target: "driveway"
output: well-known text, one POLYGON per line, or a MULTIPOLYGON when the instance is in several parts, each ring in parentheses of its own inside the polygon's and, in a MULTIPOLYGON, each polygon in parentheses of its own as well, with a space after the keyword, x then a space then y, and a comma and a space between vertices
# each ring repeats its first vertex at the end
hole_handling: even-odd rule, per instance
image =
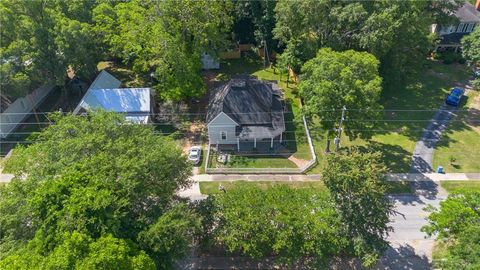
MULTIPOLYGON (((434 171, 433 164, 433 155, 435 146, 440 140, 449 123, 455 115, 455 111, 459 108, 443 104, 438 110, 425 129, 419 140, 417 141, 412 158, 411 173, 429 173, 434 171)), ((465 96, 472 87, 469 81, 461 83, 458 83, 454 86, 460 87, 465 89, 465 96)))
POLYGON ((457 108, 446 105, 443 105, 436 113, 421 136, 414 149, 412 159, 411 173, 428 173, 433 172, 433 155, 436 144, 440 141, 442 134, 446 129, 451 120, 454 116, 457 108))

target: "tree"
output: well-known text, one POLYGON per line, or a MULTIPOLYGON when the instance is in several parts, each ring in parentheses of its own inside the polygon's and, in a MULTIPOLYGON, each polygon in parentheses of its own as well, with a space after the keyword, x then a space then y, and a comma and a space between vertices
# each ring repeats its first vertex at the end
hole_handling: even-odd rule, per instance
POLYGON ((316 57, 306 62, 302 68, 302 75, 299 87, 299 92, 305 104, 304 110, 307 115, 318 117, 322 126, 328 129, 333 129, 341 114, 340 110, 344 105, 348 109, 345 114, 346 118, 344 123, 345 133, 352 138, 359 137, 368 137, 371 133, 367 131, 375 125, 373 120, 379 118, 382 107, 379 103, 381 91, 381 79, 378 73, 378 60, 371 54, 364 52, 356 52, 352 50, 341 52, 335 52, 328 48, 319 50, 316 57))
POLYGON ((361 257, 365 265, 373 265, 388 246, 385 238, 392 229, 388 224, 390 220, 389 216, 393 211, 393 204, 386 197, 386 183, 385 178, 386 168, 381 162, 381 157, 380 153, 362 153, 355 149, 351 149, 348 153, 342 154, 332 154, 327 156, 327 164, 322 174, 322 179, 329 190, 336 207, 340 215, 345 235, 349 242, 349 251, 356 256, 361 257))
POLYGON ((243 29, 249 21, 253 24, 254 28, 252 33, 257 44, 262 44, 262 41, 266 43, 269 53, 273 52, 276 47, 276 42, 273 38, 273 30, 275 26, 275 11, 276 1, 265 0, 257 1, 248 0, 250 1, 235 1, 235 8, 236 20, 234 29, 238 29, 239 33, 237 34, 242 34, 243 29))
MULTIPOLYGON (((72 116, 51 115, 49 120, 56 122, 37 135, 34 144, 16 149, 13 155, 6 164, 6 168, 17 176, 11 183, 0 189, 0 249, 5 256, 14 253, 23 247, 34 247, 41 256, 47 256, 64 243, 64 233, 77 231, 96 241, 109 235, 126 242, 134 248, 138 248, 139 243, 137 237, 145 232, 149 235, 151 227, 157 222, 164 224, 173 224, 185 222, 195 223, 185 219, 195 217, 191 212, 182 213, 183 208, 176 208, 174 198, 177 190, 189 186, 191 167, 175 143, 167 138, 154 134, 153 127, 145 125, 136 125, 125 122, 122 116, 104 112, 98 112, 84 117, 72 116)), ((169 236, 164 242, 177 247, 173 251, 178 254, 164 252, 159 254, 177 256, 182 252, 181 248, 187 248, 185 244, 175 244, 188 242, 187 235, 193 235, 191 226, 176 226, 178 234, 169 236)), ((150 250, 144 250, 154 259, 156 254, 150 250)), ((90 259, 92 268, 97 263, 95 258, 90 259)), ((161 268, 165 262, 156 261, 157 266, 161 268)), ((158 237, 166 236, 162 233, 158 237)), ((105 245, 98 244, 98 248, 105 245)))
POLYGON ((122 269, 126 270, 131 269, 155 269, 155 265, 152 259, 145 254, 145 252, 138 250, 133 244, 121 239, 115 238, 110 235, 103 236, 95 241, 91 238, 84 234, 74 231, 63 236, 64 241, 45 257, 38 250, 35 241, 30 242, 27 248, 22 249, 0 261, 0 267, 3 269, 66 269, 122 269))
POLYGON ((463 37, 461 42, 462 44, 462 53, 464 58, 472 64, 475 65, 480 65, 480 27, 476 27, 474 31, 467 35, 463 37))
POLYGON ((284 185, 276 186, 263 190, 255 186, 238 184, 234 189, 229 189, 224 193, 217 196, 213 200, 216 225, 214 236, 219 242, 224 244, 229 251, 241 253, 254 258, 259 258, 274 255, 284 262, 293 264, 305 258, 311 258, 317 263, 325 263, 341 251, 344 240, 339 233, 339 224, 338 216, 329 200, 328 195, 309 189, 294 190, 284 185))
POLYGON ((381 61, 381 73, 387 86, 394 87, 421 68, 421 62, 425 55, 431 48, 433 40, 428 30, 430 25, 434 23, 443 23, 448 21, 449 15, 463 4, 463 0, 449 1, 325 1, 310 0, 301 2, 291 1, 278 1, 275 9, 276 23, 274 31, 275 37, 284 45, 296 48, 301 54, 297 55, 302 63, 314 57, 317 50, 323 47, 329 47, 339 51, 351 49, 371 52, 381 61))
POLYGON ((476 269, 480 267, 480 225, 480 213, 478 210, 480 207, 480 192, 464 190, 451 193, 448 198, 440 203, 440 210, 430 206, 426 209, 431 212, 428 218, 428 224, 421 229, 430 236, 436 235, 437 241, 442 241, 447 243, 447 249, 446 256, 439 261, 440 266, 444 269, 476 269))
POLYGON ((227 1, 186 1, 159 1, 145 4, 140 1, 105 3, 99 5, 93 10, 96 32, 111 55, 122 60, 124 64, 131 66, 137 74, 150 74, 154 80, 154 87, 162 99, 177 100, 199 96, 205 92, 206 87, 201 76, 201 53, 208 53, 214 57, 227 46, 227 33, 231 25, 231 3, 227 1))
POLYGON ((15 1, 7 0, 0 3, 1 14, 0 23, 3 27, 1 33, 2 42, 1 47, 2 59, 11 59, 7 62, 2 61, 2 65, 7 64, 14 65, 12 78, 18 78, 22 73, 28 80, 27 90, 31 86, 51 82, 63 85, 68 68, 73 68, 78 75, 86 77, 90 76, 95 69, 98 61, 98 55, 95 45, 95 38, 92 31, 90 10, 96 1, 80 0, 71 5, 67 5, 62 1, 42 1, 38 0, 28 1, 15 1))

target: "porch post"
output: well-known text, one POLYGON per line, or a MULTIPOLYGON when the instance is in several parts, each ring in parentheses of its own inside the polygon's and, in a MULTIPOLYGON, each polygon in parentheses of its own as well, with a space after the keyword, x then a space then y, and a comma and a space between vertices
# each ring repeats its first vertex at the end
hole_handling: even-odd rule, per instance
POLYGON ((283 131, 280 135, 280 143, 282 143, 282 139, 283 131))
POLYGON ((254 138, 254 149, 256 149, 256 138, 254 138))
POLYGON ((237 151, 240 151, 240 148, 239 139, 237 136, 237 151))
POLYGON ((273 144, 274 140, 272 136, 271 139, 271 147, 269 148, 273 148, 273 144))

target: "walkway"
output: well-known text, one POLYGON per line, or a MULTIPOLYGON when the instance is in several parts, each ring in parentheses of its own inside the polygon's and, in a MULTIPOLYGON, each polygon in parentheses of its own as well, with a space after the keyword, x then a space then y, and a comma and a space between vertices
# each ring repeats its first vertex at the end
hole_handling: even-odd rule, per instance
POLYGON ((446 129, 451 120, 454 116, 454 113, 457 108, 448 106, 449 105, 443 105, 436 113, 425 130, 417 143, 413 152, 412 160, 412 164, 410 172, 415 173, 428 173, 433 172, 433 155, 436 144, 440 141, 442 134, 446 129))
MULTIPOLYGON (((440 141, 443 133, 452 119, 456 115, 455 112, 458 108, 443 104, 436 113, 417 142, 412 157, 412 163, 410 171, 412 173, 429 173, 434 171, 433 164, 433 156, 436 144, 440 141)), ((467 94, 472 88, 470 81, 459 83, 455 86, 465 88, 465 94, 467 94)))
MULTIPOLYGON (((210 181, 237 181, 241 180, 248 181, 321 181, 321 174, 315 174, 308 175, 300 174, 199 174, 192 177, 195 182, 210 181)), ((399 173, 395 174, 387 174, 387 181, 408 181, 412 182, 425 181, 436 181, 457 180, 461 181, 472 180, 480 180, 480 173, 447 173, 443 174, 433 173, 399 173)))

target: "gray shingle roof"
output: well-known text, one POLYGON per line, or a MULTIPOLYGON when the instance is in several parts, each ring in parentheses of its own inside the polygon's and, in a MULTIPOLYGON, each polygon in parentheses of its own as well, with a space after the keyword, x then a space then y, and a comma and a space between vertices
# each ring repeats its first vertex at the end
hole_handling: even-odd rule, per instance
POLYGON ((246 75, 242 75, 232 79, 215 90, 211 97, 207 115, 207 123, 211 122, 219 113, 223 112, 240 125, 237 130, 237 135, 246 138, 251 137, 254 135, 266 137, 277 136, 285 130, 285 126, 283 114, 282 94, 276 83, 265 81, 261 81, 251 76, 246 75))
POLYGON ((459 22, 480 22, 480 12, 474 8, 476 7, 469 3, 465 3, 464 5, 455 12, 455 16, 461 21, 459 22))

